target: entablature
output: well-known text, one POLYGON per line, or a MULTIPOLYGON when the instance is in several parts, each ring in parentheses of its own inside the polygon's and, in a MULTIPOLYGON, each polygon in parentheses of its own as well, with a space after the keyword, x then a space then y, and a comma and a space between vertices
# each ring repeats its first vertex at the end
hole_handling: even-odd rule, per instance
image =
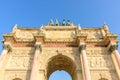
POLYGON ((84 40, 85 43, 89 45, 89 44, 92 45, 90 44, 96 45, 105 46, 109 44, 110 40, 114 40, 117 43, 118 42, 117 37, 119 35, 110 33, 109 29, 105 23, 103 26, 104 27, 96 28, 81 28, 81 26, 80 25, 76 26, 72 25, 63 26, 63 25, 58 26, 54 25, 54 26, 49 25, 45 26, 41 26, 40 28, 21 28, 16 25, 14 27, 12 32, 8 34, 3 34, 4 38, 3 43, 6 42, 10 42, 17 46, 21 45, 26 46, 34 46, 35 42, 40 42, 44 45, 45 44, 51 43, 52 44, 67 44, 78 45, 80 40, 84 40))

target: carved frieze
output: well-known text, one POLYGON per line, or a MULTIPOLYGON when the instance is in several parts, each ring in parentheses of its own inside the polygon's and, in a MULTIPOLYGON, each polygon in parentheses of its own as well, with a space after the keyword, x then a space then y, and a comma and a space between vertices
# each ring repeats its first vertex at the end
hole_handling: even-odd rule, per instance
POLYGON ((110 57, 88 57, 88 64, 91 70, 92 69, 105 69, 109 68, 110 69, 114 69, 114 67, 112 61, 110 57))
POLYGON ((11 68, 16 69, 30 69, 31 67, 33 58, 29 57, 12 57, 9 61, 7 65, 7 69, 13 69, 11 68))
POLYGON ((14 49, 12 53, 13 56, 32 56, 34 54, 35 50, 33 49, 14 49))
POLYGON ((87 56, 96 56, 109 55, 107 48, 87 48, 86 50, 87 56))
POLYGON ((89 30, 85 28, 86 29, 82 29, 81 32, 82 33, 88 34, 87 35, 87 39, 102 39, 103 37, 100 29, 93 29, 89 30))
POLYGON ((17 30, 15 34, 15 38, 19 41, 19 40, 24 41, 33 41, 34 39, 33 34, 31 32, 27 31, 25 31, 17 30))
POLYGON ((69 31, 65 30, 67 31, 60 30, 54 31, 55 30, 51 31, 47 31, 46 34, 46 38, 49 39, 54 39, 52 40, 56 39, 54 40, 61 39, 71 39, 76 38, 75 31, 73 30, 74 31, 69 31), (58 37, 58 35, 59 35, 59 36, 58 37))
POLYGON ((59 49, 55 48, 57 49, 51 48, 49 49, 43 49, 42 53, 44 54, 48 53, 52 54, 53 53, 67 53, 71 54, 72 53, 76 54, 79 53, 78 49, 77 48, 75 49, 70 49, 66 48, 62 49, 59 49))

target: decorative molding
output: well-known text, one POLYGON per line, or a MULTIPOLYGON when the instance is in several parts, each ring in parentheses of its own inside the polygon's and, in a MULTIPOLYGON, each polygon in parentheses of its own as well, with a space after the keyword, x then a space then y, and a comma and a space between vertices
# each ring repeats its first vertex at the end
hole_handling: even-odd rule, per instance
POLYGON ((86 45, 85 44, 81 44, 79 47, 79 51, 84 50, 86 49, 86 45))
POLYGON ((118 50, 118 44, 114 44, 116 45, 111 45, 109 49, 110 52, 113 52, 114 50, 118 50))

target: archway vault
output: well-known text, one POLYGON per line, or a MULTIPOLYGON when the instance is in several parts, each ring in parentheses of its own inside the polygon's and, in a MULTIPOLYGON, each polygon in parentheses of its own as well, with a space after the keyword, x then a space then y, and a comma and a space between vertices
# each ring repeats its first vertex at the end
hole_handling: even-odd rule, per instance
POLYGON ((60 55, 62 54, 54 56, 49 60, 47 67, 47 80, 49 77, 54 71, 59 70, 64 70, 68 72, 71 76, 73 80, 75 80, 77 75, 76 76, 76 72, 74 71, 76 71, 76 67, 74 62, 68 57, 64 55, 60 55))

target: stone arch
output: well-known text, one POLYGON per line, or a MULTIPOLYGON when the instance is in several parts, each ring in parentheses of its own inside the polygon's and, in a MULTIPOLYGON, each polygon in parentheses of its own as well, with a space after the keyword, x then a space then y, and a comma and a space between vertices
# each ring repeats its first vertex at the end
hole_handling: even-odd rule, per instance
POLYGON ((65 55, 60 54, 55 56, 54 56, 49 59, 46 67, 46 74, 47 80, 48 80, 50 76, 54 71, 59 70, 64 70, 70 74, 72 78, 72 80, 76 80, 77 79, 76 66, 74 61, 69 57, 65 55))
POLYGON ((101 78, 98 80, 109 80, 106 78, 101 78))
POLYGON ((75 65, 77 70, 80 70, 81 68, 81 64, 80 59, 78 60, 76 60, 76 57, 80 57, 79 58, 81 57, 74 55, 76 54, 71 54, 68 52, 69 53, 64 53, 64 52, 61 54, 59 54, 57 52, 50 54, 46 54, 46 56, 41 54, 40 57, 40 63, 39 61, 40 65, 39 63, 39 69, 43 69, 41 70, 46 69, 46 67, 48 63, 52 58, 53 57, 59 55, 63 55, 68 57, 73 61, 75 65))
POLYGON ((15 80, 21 80, 23 79, 17 78, 12 79, 15 80))

